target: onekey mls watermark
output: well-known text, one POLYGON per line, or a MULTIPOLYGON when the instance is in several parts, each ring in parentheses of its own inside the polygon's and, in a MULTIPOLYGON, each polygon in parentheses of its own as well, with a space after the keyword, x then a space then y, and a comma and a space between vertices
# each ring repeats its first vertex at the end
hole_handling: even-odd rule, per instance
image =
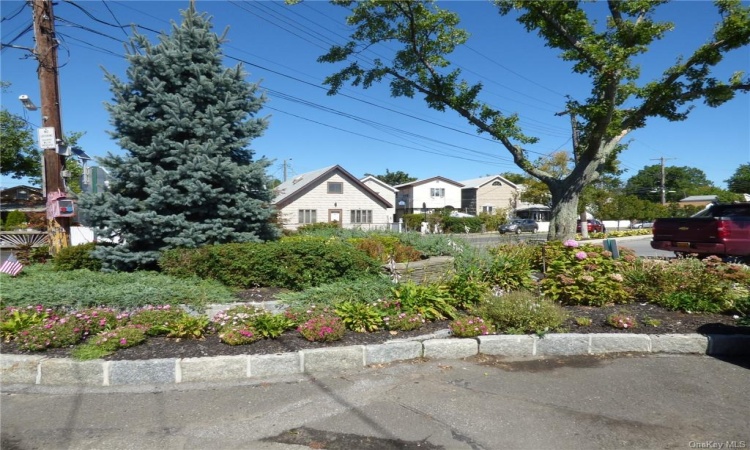
POLYGON ((748 441, 740 440, 734 441, 689 441, 689 447, 695 449, 744 449, 748 448, 748 441))

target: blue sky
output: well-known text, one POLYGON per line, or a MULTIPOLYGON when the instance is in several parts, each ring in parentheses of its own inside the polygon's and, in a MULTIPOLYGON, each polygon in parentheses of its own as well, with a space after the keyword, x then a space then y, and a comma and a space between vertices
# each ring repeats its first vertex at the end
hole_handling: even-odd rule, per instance
MULTIPOLYGON (((357 177, 400 170, 420 179, 439 175, 458 181, 509 171, 520 172, 503 146, 480 135, 454 112, 439 112, 427 108, 422 99, 391 98, 386 84, 367 89, 346 87, 339 96, 327 96, 321 81, 338 66, 315 62, 333 43, 344 43, 349 34, 344 22, 346 10, 321 1, 308 1, 293 7, 271 1, 196 1, 198 10, 211 15, 217 33, 229 27, 224 51, 229 67, 243 59, 249 82, 259 82, 269 99, 260 115, 269 116, 270 124, 264 135, 251 143, 256 154, 274 160, 268 173, 282 180, 285 161, 288 177, 337 163, 357 177)), ((483 100, 507 113, 518 112, 525 132, 540 139, 538 143, 527 147, 533 157, 571 148, 569 117, 554 115, 564 109, 565 94, 583 100, 589 92, 588 80, 572 73, 570 64, 563 61, 534 34, 527 33, 516 21, 500 16, 488 1, 454 1, 438 3, 445 8, 458 11, 471 36, 467 47, 457 51, 454 58, 468 80, 484 82, 483 100)), ((186 1, 61 1, 55 6, 56 30, 62 42, 59 52, 63 128, 66 133, 87 132, 79 144, 92 157, 121 152, 106 131, 112 130, 104 104, 112 98, 102 67, 124 79, 127 66, 122 42, 132 33, 129 24, 169 32, 169 20, 180 21, 179 11, 189 5, 186 1)), ((630 146, 620 157, 626 178, 664 157, 667 165, 698 167, 720 188, 739 166, 750 161, 750 95, 744 94, 717 109, 698 104, 685 123, 651 119, 646 128, 629 134, 630 146)), ((676 29, 641 59, 643 79, 654 79, 681 54, 686 56, 708 39, 718 16, 711 2, 682 1, 664 6, 660 18, 673 21, 676 29)), ((0 78, 13 84, 2 96, 2 106, 38 127, 41 122, 39 111, 25 112, 17 98, 23 93, 39 104, 39 90, 35 60, 23 49, 3 48, 0 63, 0 78)), ((26 48, 33 46, 33 31, 23 32, 31 23, 31 9, 22 2, 3 0, 0 4, 2 16, 2 43, 26 48)), ((750 48, 731 53, 719 66, 724 79, 735 70, 750 72, 750 48)), ((18 184, 16 180, 3 178, 2 187, 18 184)), ((139 32, 156 41, 154 34, 141 28, 139 32)), ((377 56, 385 57, 388 49, 377 49, 377 56)))

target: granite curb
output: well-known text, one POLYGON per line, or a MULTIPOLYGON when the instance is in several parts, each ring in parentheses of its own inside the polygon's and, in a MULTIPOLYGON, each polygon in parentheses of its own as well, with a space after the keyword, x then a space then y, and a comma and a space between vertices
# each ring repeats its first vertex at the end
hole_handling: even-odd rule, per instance
POLYGON ((447 333, 438 333, 407 340, 394 340, 383 344, 325 348, 267 355, 247 355, 192 358, 170 358, 150 360, 85 361, 39 356, 0 354, 0 373, 2 384, 94 386, 116 386, 224 381, 357 369, 373 365, 424 358, 433 359, 458 359, 480 354, 509 357, 528 357, 598 355, 615 353, 688 354, 703 354, 711 356, 750 356, 750 335, 648 334, 548 334, 542 337, 531 335, 492 335, 473 338, 450 338, 447 333))

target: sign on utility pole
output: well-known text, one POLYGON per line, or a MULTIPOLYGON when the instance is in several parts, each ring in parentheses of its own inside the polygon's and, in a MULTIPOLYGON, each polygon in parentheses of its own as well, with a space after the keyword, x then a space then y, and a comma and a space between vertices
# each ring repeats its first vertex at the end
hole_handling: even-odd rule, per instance
POLYGON ((55 34, 55 19, 51 0, 33 0, 33 21, 36 45, 34 53, 38 61, 38 76, 40 84, 42 123, 43 128, 39 132, 40 145, 43 149, 44 169, 44 188, 47 198, 47 226, 49 237, 50 249, 53 254, 70 245, 70 219, 73 210, 67 206, 65 181, 62 174, 65 164, 65 156, 58 154, 57 148, 62 142, 63 135, 61 121, 58 62, 57 55, 58 40, 55 34))

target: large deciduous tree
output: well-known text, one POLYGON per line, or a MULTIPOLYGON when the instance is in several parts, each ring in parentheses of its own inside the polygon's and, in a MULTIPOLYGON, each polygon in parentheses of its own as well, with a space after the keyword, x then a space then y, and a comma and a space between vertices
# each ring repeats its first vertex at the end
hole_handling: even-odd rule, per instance
POLYGON ((344 62, 361 50, 381 44, 378 53, 397 48, 390 59, 377 58, 368 69, 354 61, 326 79, 331 94, 338 92, 346 82, 368 88, 374 83, 389 80, 392 96, 423 95, 429 107, 439 110, 453 109, 481 132, 488 134, 508 150, 519 167, 548 186, 551 195, 552 217, 549 234, 550 239, 567 239, 574 235, 579 199, 583 188, 599 178, 622 149, 621 140, 631 132, 644 127, 650 118, 664 118, 671 121, 686 120, 691 103, 702 100, 711 107, 718 106, 731 99, 737 92, 750 90, 750 80, 739 73, 726 80, 717 79, 711 72, 726 53, 747 46, 750 41, 750 11, 738 0, 715 1, 721 19, 704 45, 665 68, 658 79, 642 84, 640 69, 635 59, 673 28, 672 23, 655 21, 652 16, 662 1, 607 1, 608 16, 604 24, 588 16, 586 3, 574 1, 523 1, 497 0, 495 4, 503 17, 518 10, 517 21, 529 31, 536 31, 547 46, 559 50, 562 58, 572 63, 574 72, 590 79, 591 89, 588 99, 569 98, 565 111, 577 117, 578 147, 574 149, 575 165, 566 176, 559 178, 532 163, 523 147, 538 140, 520 130, 517 115, 506 115, 478 98, 483 86, 462 80, 460 69, 452 69, 447 56, 467 41, 468 33, 458 27, 460 17, 426 0, 374 0, 359 2, 337 0, 333 2, 352 9, 347 23, 355 27, 350 42, 342 46, 334 46, 319 61, 333 63, 344 62))
POLYGON ((4 176, 9 176, 14 179, 31 178, 33 184, 41 181, 41 150, 36 147, 31 129, 26 121, 3 108, 0 112, 0 173, 4 176))
POLYGON ((381 175, 364 174, 366 176, 371 175, 389 185, 394 186, 411 182, 418 180, 416 179, 418 178, 410 176, 407 172, 399 171, 392 172, 386 169, 386 173, 381 175))
POLYGON ((750 194, 750 164, 741 164, 730 178, 725 181, 730 192, 741 194, 750 194))
MULTIPOLYGON (((675 202, 687 196, 707 194, 710 189, 714 187, 712 182, 708 180, 705 173, 698 168, 683 166, 666 166, 664 170, 664 181, 665 197, 667 202, 675 202)), ((660 165, 650 165, 643 168, 632 177, 627 180, 625 188, 626 192, 642 199, 657 201, 661 200, 662 178, 660 165)))
POLYGON ((278 230, 268 222, 273 213, 266 169, 270 163, 266 159, 254 160, 249 145, 251 140, 261 135, 267 126, 266 119, 255 117, 266 98, 256 93, 259 86, 247 82, 241 66, 226 68, 222 66, 221 37, 214 33, 209 18, 196 12, 193 2, 182 14, 182 24, 172 23, 171 35, 161 34, 158 44, 152 45, 144 35, 134 35, 128 57, 127 82, 107 72, 115 102, 107 105, 114 128, 113 135, 126 152, 125 156, 109 155, 100 162, 112 175, 109 192, 83 197, 81 203, 98 235, 117 240, 120 245, 99 247, 94 255, 104 260, 105 268, 125 270, 155 268, 160 251, 175 247, 198 247, 206 244, 265 240, 277 236, 278 230))

